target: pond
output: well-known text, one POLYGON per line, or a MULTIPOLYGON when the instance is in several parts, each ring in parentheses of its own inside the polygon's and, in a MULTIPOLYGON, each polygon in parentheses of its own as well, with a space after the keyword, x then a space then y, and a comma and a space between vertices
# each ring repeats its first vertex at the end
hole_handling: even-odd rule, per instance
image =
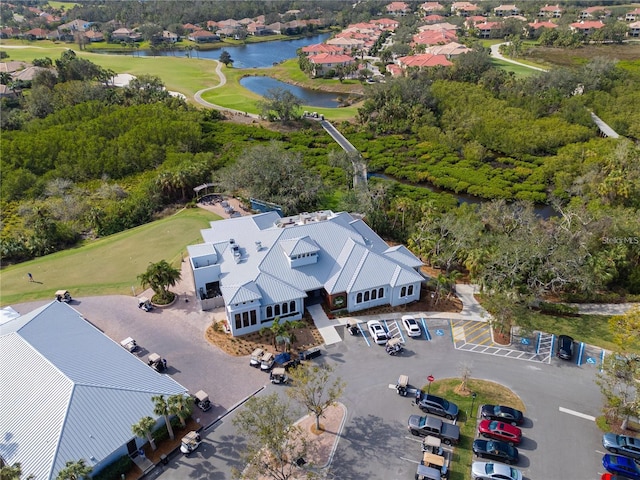
POLYGON ((328 108, 335 108, 339 106, 337 98, 340 94, 313 90, 288 84, 269 77, 255 76, 241 78, 240 84, 245 88, 259 95, 264 96, 272 89, 282 88, 288 91, 302 100, 303 105, 328 108))

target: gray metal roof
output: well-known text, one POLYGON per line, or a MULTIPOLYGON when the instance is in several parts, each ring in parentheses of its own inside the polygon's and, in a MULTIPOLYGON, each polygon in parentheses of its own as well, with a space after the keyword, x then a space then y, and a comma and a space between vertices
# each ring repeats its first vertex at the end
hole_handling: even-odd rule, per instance
POLYGON ((87 322, 78 312, 65 303, 54 302, 0 326, 0 382, 3 386, 0 390, 0 430, 10 441, 0 442, 0 454, 10 465, 20 461, 24 475, 33 474, 39 479, 54 478, 67 461, 85 460, 88 465, 94 465, 132 439, 131 425, 146 415, 154 417, 151 397, 158 394, 169 395, 185 393, 186 389, 167 376, 156 372, 87 322))
POLYGON ((280 241, 279 243, 284 252, 290 257, 307 253, 316 253, 320 250, 318 246, 315 241, 307 236, 304 237, 288 239, 280 241))
POLYGON ((344 212, 335 214, 329 210, 282 219, 274 212, 241 217, 211 223, 211 228, 202 231, 203 241, 214 245, 221 261, 221 290, 227 304, 238 303, 239 287, 255 281, 266 303, 285 301, 303 296, 302 292, 323 288, 330 292, 367 289, 391 282, 399 284, 404 281, 410 284, 424 279, 412 269, 423 264, 405 247, 390 247, 362 221, 344 212), (288 256, 300 253, 318 253, 317 262, 302 266, 291 267, 288 256), (230 238, 240 247, 240 258, 236 260, 228 247, 230 238), (261 250, 256 247, 257 241, 262 245, 261 250))

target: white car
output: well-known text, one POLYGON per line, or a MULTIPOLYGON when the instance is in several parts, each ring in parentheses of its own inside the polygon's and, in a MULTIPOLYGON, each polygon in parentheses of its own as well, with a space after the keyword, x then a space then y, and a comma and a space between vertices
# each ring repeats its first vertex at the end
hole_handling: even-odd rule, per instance
POLYGON ((472 462, 472 478, 475 480, 522 480, 523 477, 521 471, 505 464, 489 462, 472 462))
POLYGON ((418 337, 422 335, 422 331, 418 323, 414 317, 410 315, 404 315, 401 319, 403 325, 409 337, 418 337))
POLYGON ((377 344, 382 345, 386 344, 388 337, 387 333, 379 321, 371 320, 367 322, 368 329, 373 339, 377 344))

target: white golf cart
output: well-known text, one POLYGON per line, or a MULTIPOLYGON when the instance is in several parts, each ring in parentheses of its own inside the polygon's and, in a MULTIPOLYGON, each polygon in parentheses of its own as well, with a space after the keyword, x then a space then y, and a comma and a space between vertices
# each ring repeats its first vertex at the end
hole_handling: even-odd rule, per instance
POLYGON ((126 338, 120 342, 121 346, 127 350, 132 353, 136 351, 138 348, 138 346, 136 342, 133 338, 129 337, 126 338))
POLYGON ((191 431, 184 436, 181 441, 180 451, 187 455, 197 449, 201 442, 201 437, 199 433, 195 431, 191 431))
POLYGON ((252 353, 250 359, 250 366, 257 368, 260 367, 262 359, 265 353, 263 349, 259 348, 256 348, 252 353))
POLYGON ((139 297, 138 300, 138 307, 146 312, 152 311, 153 307, 153 306, 150 300, 146 297, 139 297))
POLYGON ((194 395, 194 399, 196 404, 200 409, 204 411, 208 411, 211 407, 211 403, 209 399, 209 397, 207 393, 201 390, 194 395))
POLYGON ((55 294, 55 298, 58 302, 62 302, 69 303, 73 300, 70 294, 67 290, 57 290, 55 294))

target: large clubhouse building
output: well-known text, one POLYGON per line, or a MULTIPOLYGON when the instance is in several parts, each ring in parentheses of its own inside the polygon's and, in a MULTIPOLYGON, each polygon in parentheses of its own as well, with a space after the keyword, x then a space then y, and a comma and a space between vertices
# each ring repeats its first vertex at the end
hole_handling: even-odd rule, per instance
POLYGON ((234 336, 249 333, 270 325, 277 316, 282 320, 301 320, 306 305, 323 301, 330 310, 344 310, 352 312, 383 305, 397 306, 419 300, 421 283, 426 279, 418 272, 423 263, 404 246, 390 247, 362 220, 344 212, 321 211, 282 218, 275 212, 270 212, 212 222, 210 228, 201 231, 204 243, 189 246, 188 250, 197 295, 204 311, 225 305, 230 330, 234 336))

